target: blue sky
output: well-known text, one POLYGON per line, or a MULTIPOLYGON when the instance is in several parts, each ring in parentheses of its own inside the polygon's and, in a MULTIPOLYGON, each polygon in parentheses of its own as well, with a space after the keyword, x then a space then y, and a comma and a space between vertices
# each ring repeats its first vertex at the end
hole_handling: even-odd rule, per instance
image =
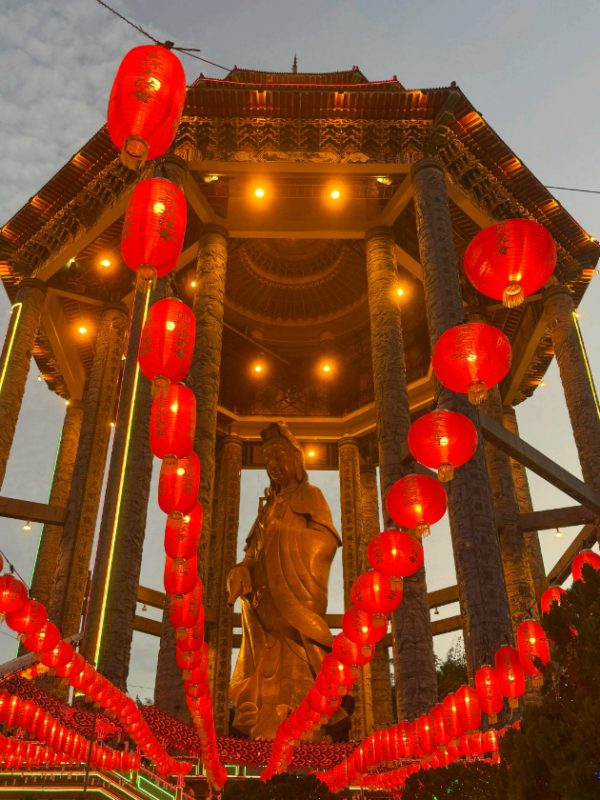
MULTIPOLYGON (((370 0, 304 0, 258 0, 251 2, 181 0, 112 0, 117 8, 159 38, 174 40, 178 45, 201 48, 201 55, 222 65, 288 71, 297 53, 300 71, 327 71, 359 66, 371 81, 397 76, 408 89, 444 86, 455 80, 475 106, 529 168, 545 184, 600 189, 600 167, 597 150, 600 110, 596 99, 599 66, 597 34, 600 13, 597 0, 498 0, 370 0)), ((11 217, 103 123, 111 82, 122 55, 145 39, 92 0, 3 0, 0 40, 0 223, 11 217)), ((2 495, 46 502, 64 408, 64 402, 48 391, 33 366, 2 495)), ((522 436, 575 474, 580 474, 557 371, 553 364, 543 389, 517 410, 522 436)), ((26 579, 30 574, 39 538, 40 525, 25 533, 18 522, 0 518, 0 545, 26 579)), ((454 583, 447 522, 442 521, 426 542, 426 564, 430 589, 454 583)), ((582 305, 580 322, 594 372, 600 375, 600 278, 595 277, 582 305)), ((162 521, 153 493, 141 582, 161 589, 162 521)), ((149 696, 153 682, 156 642, 136 633, 130 683, 133 693, 149 696)), ((555 196, 591 234, 600 239, 600 196, 559 192, 555 196)), ((244 475, 240 537, 248 530, 264 480, 262 473, 244 475)), ((570 504, 570 500, 533 477, 534 506, 539 509, 570 504)), ((558 540, 550 531, 542 534, 547 567, 554 563, 573 535, 569 530, 558 540)), ((322 486, 338 520, 337 475, 330 473, 312 477, 322 486)), ((225 72, 189 58, 182 58, 189 82, 200 73, 221 78, 225 72)), ((330 609, 340 610, 340 569, 336 567, 332 579, 330 609)), ((0 660, 13 656, 14 648, 5 628, 0 638, 0 660)), ((8 320, 9 302, 0 290, 0 331, 8 320)), ((436 644, 442 653, 449 644, 447 637, 436 644)))

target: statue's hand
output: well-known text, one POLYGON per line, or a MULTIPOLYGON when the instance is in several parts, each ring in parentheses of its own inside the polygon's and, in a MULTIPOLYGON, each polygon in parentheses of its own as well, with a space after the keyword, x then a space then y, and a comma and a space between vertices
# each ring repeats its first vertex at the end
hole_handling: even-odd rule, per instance
POLYGON ((252 593, 252 588, 251 577, 248 568, 243 564, 237 564, 230 572, 227 578, 228 605, 232 606, 237 598, 247 595, 252 593))

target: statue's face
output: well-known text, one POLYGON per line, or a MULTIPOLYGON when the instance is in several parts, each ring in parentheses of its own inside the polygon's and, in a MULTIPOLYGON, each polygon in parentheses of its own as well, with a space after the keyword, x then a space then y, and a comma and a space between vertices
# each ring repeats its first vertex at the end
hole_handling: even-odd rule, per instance
POLYGON ((263 451, 266 463, 267 472, 270 478, 281 486, 285 487, 295 480, 295 468, 294 449, 283 440, 282 442, 272 442, 265 446, 263 451))

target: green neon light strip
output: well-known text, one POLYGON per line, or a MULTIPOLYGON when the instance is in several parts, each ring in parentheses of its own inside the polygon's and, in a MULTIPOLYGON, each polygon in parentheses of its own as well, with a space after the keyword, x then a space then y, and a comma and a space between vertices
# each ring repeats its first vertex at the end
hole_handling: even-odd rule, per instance
POLYGON ((580 328, 577 316, 577 312, 572 312, 572 316, 580 347, 582 353, 590 387, 599 419, 600 417, 600 405, 593 378, 588 358, 580 328))
POLYGON ((22 310, 23 303, 19 302, 12 305, 11 310, 11 317, 9 325, 10 335, 6 356, 2 367, 2 371, 0 375, 0 393, 2 389, 11 355, 22 310))
MULTIPOLYGON (((94 663, 97 664, 101 646, 106 609, 108 590, 110 584, 116 540, 116 534, 118 526, 123 489, 125 471, 127 463, 131 434, 132 422, 135 406, 135 400, 139 375, 139 366, 136 360, 134 380, 127 427, 125 450, 122 463, 116 507, 112 530, 106 579, 103 589, 100 618, 94 655, 94 663)), ((148 310, 151 291, 147 291, 142 322, 142 327, 145 322, 148 310)))
POLYGON ((174 800, 175 795, 161 788, 140 774, 137 781, 137 787, 145 793, 156 800, 174 800))

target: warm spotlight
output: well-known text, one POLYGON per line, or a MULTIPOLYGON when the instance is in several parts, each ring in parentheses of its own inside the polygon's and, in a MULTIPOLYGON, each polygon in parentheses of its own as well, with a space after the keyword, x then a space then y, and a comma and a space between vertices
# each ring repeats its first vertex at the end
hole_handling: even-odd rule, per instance
POLYGON ((399 286, 396 289, 396 294, 398 297, 402 297, 405 293, 405 291, 403 287, 399 286))
POLYGON ((264 198, 265 196, 265 189, 262 187, 258 187, 254 189, 254 196, 259 199, 264 198))
POLYGON ((189 288, 195 289, 197 286, 197 281, 195 280, 191 280, 189 286, 191 287, 189 288))
POLYGON ((316 454, 315 450, 312 449, 307 452, 307 456, 310 458, 315 458, 316 454))
POLYGON ((330 362, 326 361, 321 366, 321 371, 326 374, 330 374, 332 371, 332 366, 330 362))
POLYGON ((82 335, 86 335, 88 333, 88 329, 86 325, 85 324, 81 324, 78 328, 78 333, 82 335))
POLYGON ((104 258, 99 261, 99 265, 103 268, 107 268, 111 267, 111 260, 108 258, 104 258))
POLYGON ((339 189, 332 189, 329 195, 331 199, 336 200, 340 199, 341 195, 341 193, 339 189))

